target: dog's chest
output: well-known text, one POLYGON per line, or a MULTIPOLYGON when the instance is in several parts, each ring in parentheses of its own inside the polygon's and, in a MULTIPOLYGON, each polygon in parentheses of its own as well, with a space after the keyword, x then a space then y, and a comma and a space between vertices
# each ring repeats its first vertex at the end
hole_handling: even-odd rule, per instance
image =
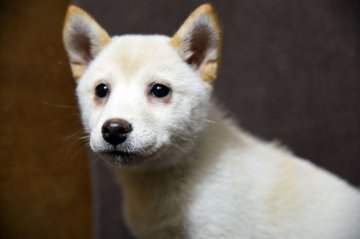
POLYGON ((171 179, 164 175, 147 175, 146 179, 142 174, 134 180, 133 175, 121 174, 120 179, 123 183, 125 198, 125 214, 127 222, 130 228, 137 237, 141 239, 152 238, 183 238, 231 238, 235 229, 237 234, 242 233, 246 234, 250 226, 246 226, 250 221, 251 216, 245 221, 241 221, 242 207, 237 207, 245 202, 245 197, 241 198, 230 194, 229 191, 234 191, 230 182, 225 182, 217 179, 224 177, 221 175, 207 174, 203 172, 189 170, 191 171, 171 172, 171 179))

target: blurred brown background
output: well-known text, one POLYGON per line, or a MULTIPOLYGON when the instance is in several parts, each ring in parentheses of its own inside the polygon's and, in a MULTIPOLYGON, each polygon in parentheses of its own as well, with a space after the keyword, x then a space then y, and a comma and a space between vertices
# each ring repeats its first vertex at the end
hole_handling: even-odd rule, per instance
POLYGON ((0 239, 51 238, 91 238, 91 214, 90 191, 88 163, 85 146, 78 139, 81 134, 75 98, 73 93, 75 84, 71 76, 61 39, 62 24, 65 12, 68 4, 66 0, 30 0, 24 1, 18 0, 0 1, 0 103, 0 239))
MULTIPOLYGON (((218 11, 224 30, 224 53, 220 75, 216 85, 215 94, 242 126, 256 135, 270 140, 279 139, 296 153, 341 176, 353 184, 360 185, 360 66, 360 2, 356 0, 302 0, 231 0, 225 1, 212 1, 218 11)), ((1 16, 0 55, 0 147, 0 238, 90 238, 92 232, 95 238, 128 238, 119 213, 121 196, 120 191, 109 170, 99 161, 90 161, 92 179, 89 183, 88 165, 85 147, 78 139, 81 135, 74 94, 75 85, 71 78, 61 40, 62 23, 67 4, 65 0, 39 1, 0 1, 1 16), (93 201, 90 200, 90 182, 92 186, 93 201), (94 216, 92 228, 91 207, 94 216)), ((172 35, 193 9, 205 1, 127 0, 76 0, 72 1, 90 12, 110 34, 141 33, 156 33, 172 35)))

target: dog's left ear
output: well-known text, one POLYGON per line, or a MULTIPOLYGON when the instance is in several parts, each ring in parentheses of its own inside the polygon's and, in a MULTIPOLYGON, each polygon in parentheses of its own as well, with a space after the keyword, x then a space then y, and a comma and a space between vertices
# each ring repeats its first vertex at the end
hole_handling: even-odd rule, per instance
POLYGON ((218 68, 220 61, 221 41, 222 34, 218 18, 213 7, 209 4, 204 4, 199 7, 191 14, 172 38, 170 43, 177 51, 182 59, 193 67, 197 71, 198 71, 204 81, 211 83, 216 79, 218 68))
POLYGON ((73 75, 76 80, 84 73, 87 68, 89 64, 104 47, 109 43, 111 39, 107 33, 90 15, 80 8, 75 6, 71 5, 68 9, 66 16, 65 21, 63 32, 63 41, 69 58, 72 71, 73 75))

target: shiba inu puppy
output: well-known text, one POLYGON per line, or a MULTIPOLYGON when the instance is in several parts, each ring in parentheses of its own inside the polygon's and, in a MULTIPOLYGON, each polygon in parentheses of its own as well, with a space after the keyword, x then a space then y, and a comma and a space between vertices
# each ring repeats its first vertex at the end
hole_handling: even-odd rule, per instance
POLYGON ((181 238, 202 239, 217 238, 265 239, 360 239, 360 193, 344 181, 272 143, 266 143, 244 132, 230 120, 224 118, 221 112, 210 99, 220 60, 221 42, 221 31, 215 11, 208 3, 196 9, 179 29, 173 37, 158 35, 127 35, 110 37, 103 28, 84 11, 74 6, 69 7, 65 22, 63 38, 73 74, 77 82, 77 94, 84 126, 89 135, 90 146, 93 151, 114 165, 123 188, 125 200, 125 217, 129 227, 135 237, 143 239, 169 239, 181 238))

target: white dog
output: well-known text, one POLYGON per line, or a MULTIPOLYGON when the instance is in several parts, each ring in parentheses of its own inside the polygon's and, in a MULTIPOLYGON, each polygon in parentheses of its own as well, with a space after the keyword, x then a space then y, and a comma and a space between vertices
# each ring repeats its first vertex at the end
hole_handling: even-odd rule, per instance
POLYGON ((219 63, 221 46, 221 30, 215 13, 211 5, 205 4, 194 11, 173 37, 157 35, 130 35, 110 37, 87 13, 75 6, 69 6, 64 28, 64 42, 70 61, 73 74, 77 81, 77 93, 84 126, 90 137, 91 150, 115 165, 124 191, 126 220, 134 236, 143 239, 172 239, 179 238, 202 239, 226 238, 257 239, 360 239, 360 193, 341 179, 292 154, 279 146, 264 142, 244 132, 233 123, 225 118, 211 101, 211 94, 219 63))

